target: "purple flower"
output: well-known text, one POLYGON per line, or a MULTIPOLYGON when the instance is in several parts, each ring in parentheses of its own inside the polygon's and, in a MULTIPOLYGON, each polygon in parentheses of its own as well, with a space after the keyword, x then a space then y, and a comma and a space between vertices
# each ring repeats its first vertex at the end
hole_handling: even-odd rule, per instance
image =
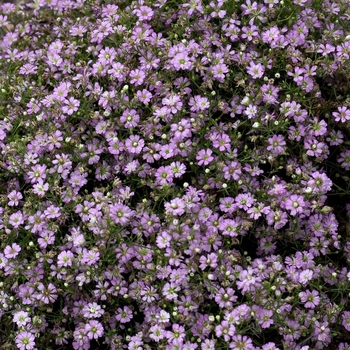
POLYGON ((46 169, 47 169, 46 165, 42 165, 38 164, 34 166, 33 166, 29 172, 27 173, 29 178, 30 179, 32 184, 38 183, 39 182, 43 182, 43 181, 46 177, 46 169))
POLYGON ((267 150, 272 152, 273 155, 278 155, 283 153, 285 149, 286 143, 283 136, 281 135, 274 135, 274 136, 268 139, 269 147, 268 145, 267 150))
POLYGON ((215 253, 211 253, 206 256, 204 256, 202 255, 199 260, 200 265, 199 266, 201 270, 205 270, 208 267, 210 267, 214 269, 217 267, 218 259, 217 255, 215 253))
POLYGON ((135 69, 130 71, 130 83, 136 86, 138 86, 142 85, 146 76, 145 72, 139 69, 135 69))
POLYGON ((11 191, 7 196, 9 200, 8 205, 11 206, 17 206, 19 204, 19 200, 22 199, 23 199, 22 193, 15 190, 11 191))
POLYGON ((145 103, 143 104, 147 104, 151 101, 152 95, 152 93, 145 89, 141 90, 143 91, 138 90, 136 94, 140 102, 145 103))
POLYGON ((57 257, 57 265, 60 267, 65 267, 72 266, 73 262, 74 254, 70 251, 62 251, 57 257))
POLYGON ((340 152, 340 156, 337 160, 338 163, 341 163, 341 167, 343 167, 346 171, 350 170, 350 150, 347 150, 341 153, 340 152))
POLYGON ((290 197, 286 199, 286 201, 285 205, 287 210, 289 210, 291 215, 294 216, 298 214, 302 214, 304 211, 307 204, 304 200, 302 196, 298 195, 291 195, 290 197))
POLYGON ((177 292, 180 291, 180 287, 176 284, 172 282, 170 283, 166 283, 163 288, 162 291, 162 293, 167 300, 177 300, 178 295, 177 292))
POLYGON ((27 331, 22 331, 15 337, 16 344, 20 350, 31 350, 35 348, 35 335, 27 331))
POLYGON ((332 147, 333 146, 337 146, 343 143, 344 141, 344 136, 341 131, 331 130, 328 137, 326 139, 332 147))
POLYGON ((262 346, 262 350, 281 350, 281 349, 276 347, 275 343, 271 342, 268 343, 262 346))
POLYGON ((14 313, 13 318, 13 322, 15 322, 16 323, 18 327, 22 327, 31 322, 31 318, 29 317, 29 313, 25 311, 18 311, 14 313))
POLYGON ((123 123, 126 128, 132 128, 138 125, 139 121, 140 121, 140 117, 134 109, 126 109, 120 118, 120 122, 123 123))
POLYGON ((54 302, 57 298, 57 290, 53 283, 49 283, 46 288, 45 285, 43 283, 39 283, 37 287, 38 292, 34 295, 37 299, 45 304, 49 304, 54 302))
POLYGON ((256 349, 253 344, 252 339, 247 336, 246 336, 239 334, 233 336, 229 345, 230 349, 234 349, 236 350, 240 349, 249 350, 254 350, 256 349))
POLYGON ((229 72, 229 70, 226 65, 227 64, 221 63, 211 67, 212 75, 213 73, 213 78, 219 80, 217 81, 223 82, 225 78, 225 74, 229 72))
POLYGON ((252 207, 256 200, 250 193, 244 193, 242 194, 238 194, 235 199, 235 200, 237 207, 242 209, 246 211, 251 207, 252 207))
POLYGON ((230 137, 226 134, 224 133, 220 133, 222 134, 216 134, 214 139, 213 142, 213 147, 218 148, 221 152, 226 151, 230 151, 231 149, 231 141, 230 137))
POLYGON ((264 74, 265 69, 263 65, 261 63, 255 64, 252 60, 247 68, 247 70, 248 74, 252 76, 252 78, 256 79, 257 78, 261 78, 264 74))
POLYGON ((104 332, 104 330, 102 324, 96 320, 90 320, 85 326, 85 330, 87 335, 89 339, 96 339, 102 336, 104 332))
POLYGON ((215 350, 215 341, 211 339, 205 339, 204 342, 201 343, 201 350, 215 350))
POLYGON ((131 309, 127 306, 124 306, 123 309, 119 308, 117 310, 116 316, 115 316, 117 321, 118 321, 121 323, 128 323, 133 317, 133 313, 131 309))
POLYGON ((172 162, 170 165, 172 172, 175 178, 180 178, 184 173, 185 175, 186 170, 186 166, 184 164, 177 161, 176 162, 172 162))
POLYGON ((34 185, 33 186, 33 193, 34 193, 40 197, 43 197, 45 194, 49 189, 49 183, 40 181, 34 185))
POLYGON ((133 10, 133 13, 137 15, 139 20, 142 21, 148 21, 152 19, 154 12, 149 6, 143 6, 145 5, 141 6, 139 7, 141 8, 133 10))
POLYGON ((110 207, 110 216, 114 223, 119 224, 123 226, 127 225, 134 214, 134 212, 127 206, 123 204, 119 203, 115 204, 110 207))
POLYGON ((311 188, 312 189, 314 193, 326 193, 331 190, 332 184, 333 184, 331 180, 324 174, 321 173, 317 171, 311 174, 311 179, 307 182, 307 186, 311 188))
POLYGON ((156 324, 151 327, 149 331, 150 332, 149 337, 155 341, 156 342, 158 342, 166 336, 166 332, 165 331, 160 325, 156 324))
POLYGON ((171 112, 171 113, 176 114, 177 112, 181 110, 183 104, 181 100, 181 97, 177 95, 170 95, 167 97, 162 99, 162 102, 163 106, 167 107, 171 112))
POLYGON ((185 213, 185 204, 182 199, 178 198, 173 198, 169 203, 165 203, 164 206, 167 214, 170 214, 176 216, 180 216, 185 213))
POLYGON ((222 233, 224 235, 232 237, 237 237, 239 232, 239 226, 240 226, 235 220, 231 219, 221 219, 219 225, 219 229, 222 233))
POLYGON ((304 303, 304 307, 310 309, 314 309, 320 303, 320 299, 318 291, 314 290, 312 292, 309 290, 305 290, 307 291, 300 292, 299 295, 301 302, 304 303))
POLYGON ((96 302, 92 302, 87 304, 82 308, 82 313, 83 317, 91 319, 92 318, 97 318, 101 317, 104 313, 105 312, 100 305, 99 306, 96 302))
POLYGON ((185 52, 180 52, 175 55, 169 62, 177 71, 181 69, 184 70, 191 70, 192 68, 194 59, 190 57, 189 56, 188 52, 184 51, 185 52))
POLYGON ((125 141, 125 145, 128 151, 133 154, 140 154, 145 144, 144 140, 139 137, 141 136, 136 135, 132 135, 125 141))
POLYGON ((344 311, 342 315, 342 324, 347 331, 350 331, 350 311, 344 311))
POLYGON ((212 157, 212 153, 213 153, 211 149, 203 149, 199 151, 196 157, 197 162, 198 160, 198 165, 200 166, 204 165, 205 166, 211 163, 214 159, 213 155, 212 157))
POLYGON ((185 138, 188 138, 192 136, 191 127, 191 126, 190 122, 186 119, 181 119, 180 122, 179 122, 175 124, 171 124, 171 129, 172 133, 176 139, 177 141, 181 141, 185 138))
POLYGON ((162 231, 157 237, 156 239, 156 243, 158 247, 162 249, 163 248, 170 247, 170 245, 172 238, 166 231, 162 231))
MULTIPOLYGON (((83 250, 83 255, 81 259, 81 263, 90 266, 95 264, 99 261, 100 257, 100 253, 97 251, 93 250, 89 250, 85 248, 83 250)), ((92 222, 91 218, 90 217, 90 222, 92 222)))
POLYGON ((191 106, 190 110, 193 112, 202 111, 208 110, 207 109, 211 106, 207 97, 203 97, 199 95, 197 95, 193 97, 192 96, 189 102, 189 106, 191 106))
POLYGON ((159 185, 163 185, 172 183, 174 176, 173 174, 170 166, 162 166, 157 169, 155 174, 156 180, 159 185))
POLYGON ((311 279, 312 281, 313 275, 313 271, 309 269, 306 269, 300 273, 299 276, 299 281, 302 285, 306 285, 311 279))
POLYGON ((80 105, 80 101, 74 98, 75 97, 70 97, 69 99, 65 99, 63 102, 66 104, 62 106, 62 112, 68 115, 71 115, 78 110, 78 108, 80 105))
POLYGON ((4 256, 8 259, 14 258, 18 255, 21 250, 21 247, 16 243, 14 243, 10 246, 6 246, 4 250, 4 256))
POLYGON ((9 219, 9 223, 15 228, 17 228, 24 223, 24 218, 21 211, 18 211, 10 215, 9 219))
POLYGON ((224 308, 231 309, 234 302, 236 302, 238 298, 235 294, 235 290, 229 287, 225 289, 224 288, 220 288, 220 289, 215 295, 215 300, 219 307, 224 308))
POLYGON ((229 323, 228 321, 223 320, 220 324, 215 327, 215 333, 217 337, 223 337, 226 342, 229 342, 236 332, 236 329, 234 325, 229 323))

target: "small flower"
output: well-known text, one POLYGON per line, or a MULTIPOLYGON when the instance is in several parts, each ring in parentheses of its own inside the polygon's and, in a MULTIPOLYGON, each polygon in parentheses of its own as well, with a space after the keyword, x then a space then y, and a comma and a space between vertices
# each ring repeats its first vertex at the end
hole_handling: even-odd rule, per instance
POLYGON ((207 97, 203 97, 199 95, 197 95, 193 97, 192 96, 189 102, 189 104, 191 107, 190 109, 192 112, 203 111, 207 110, 210 106, 209 99, 208 101, 207 97))
POLYGON ((20 350, 31 350, 35 348, 35 339, 34 334, 31 333, 26 331, 23 331, 17 335, 15 339, 16 343, 16 344, 20 350))
POLYGON ((304 293, 304 291, 299 293, 299 296, 302 303, 304 303, 305 308, 314 309, 320 303, 320 299, 318 291, 314 290, 311 293, 310 290, 306 290, 304 293))
POLYGON ((158 342, 165 337, 165 332, 163 328, 160 325, 156 324, 150 328, 150 332, 149 337, 155 341, 156 342, 158 342))
POLYGON ((274 136, 268 139, 269 146, 267 148, 268 151, 271 151, 274 156, 277 155, 281 154, 283 153, 285 149, 286 143, 283 136, 281 135, 274 135, 274 136))
POLYGON ((147 21, 151 20, 154 14, 154 11, 148 6, 140 6, 140 8, 133 11, 133 13, 137 15, 139 20, 142 21, 147 21))
POLYGON ((74 254, 70 251, 62 251, 57 257, 57 265, 60 267, 65 267, 72 266, 73 262, 74 254))
POLYGON ((342 315, 342 324, 347 331, 350 331, 350 311, 344 311, 344 313, 342 315))
POLYGON ((256 79, 257 78, 261 78, 263 75, 265 70, 264 66, 260 63, 256 64, 254 62, 250 62, 249 67, 248 65, 247 70, 248 74, 252 76, 252 78, 256 79))
POLYGON ((198 160, 198 165, 200 166, 204 165, 205 166, 211 163, 214 159, 214 158, 212 155, 213 153, 211 149, 203 149, 199 151, 196 157, 197 162, 198 160))
POLYGON ((311 280, 312 280, 313 275, 313 271, 309 269, 305 269, 307 270, 302 271, 299 276, 299 282, 304 285, 305 285, 311 280))
POLYGON ((115 316, 117 321, 118 321, 121 323, 128 323, 133 317, 133 313, 131 309, 127 306, 124 306, 123 309, 119 308, 117 310, 116 316, 115 316))
POLYGON ((21 247, 16 243, 14 243, 10 246, 6 246, 4 250, 4 255, 7 259, 14 258, 18 255, 21 250, 21 247))
POLYGON ((18 326, 19 327, 25 326, 27 324, 31 321, 31 318, 29 317, 29 313, 25 311, 17 311, 19 312, 15 312, 13 316, 13 322, 15 322, 18 326))
POLYGON ((185 213, 185 204, 182 199, 178 198, 173 198, 169 203, 165 203, 165 205, 166 213, 169 214, 173 215, 180 216, 185 213))
POLYGON ((104 332, 104 330, 102 324, 96 320, 90 320, 85 326, 85 330, 89 339, 96 339, 102 336, 104 332))
POLYGON ((348 171, 350 170, 350 150, 347 150, 341 153, 340 152, 340 156, 337 160, 338 163, 341 163, 341 167, 348 171))
POLYGON ((10 201, 8 203, 9 206, 17 206, 19 204, 19 200, 22 199, 23 199, 22 193, 15 190, 13 190, 7 196, 10 201))
POLYGON ((45 304, 53 303, 57 298, 57 290, 55 286, 51 283, 48 284, 46 288, 43 283, 39 283, 39 284, 37 287, 37 288, 39 292, 35 294, 36 298, 40 301, 41 301, 45 304))
POLYGON ((290 214, 293 216, 297 215, 299 212, 299 214, 304 212, 304 207, 305 209, 306 204, 302 196, 298 195, 291 195, 286 201, 286 209, 289 210, 290 210, 290 214))
POLYGON ((69 99, 65 99, 64 101, 65 105, 62 106, 62 112, 68 115, 71 115, 78 110, 78 108, 80 105, 80 101, 74 98, 75 97, 70 97, 69 99))

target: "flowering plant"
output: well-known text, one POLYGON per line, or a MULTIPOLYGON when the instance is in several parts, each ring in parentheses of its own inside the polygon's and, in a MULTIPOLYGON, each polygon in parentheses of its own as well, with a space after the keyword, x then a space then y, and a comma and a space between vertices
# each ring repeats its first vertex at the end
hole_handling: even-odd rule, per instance
POLYGON ((0 300, 1 348, 36 349, 264 349, 349 349, 350 309, 348 294, 350 287, 349 201, 350 137, 349 57, 350 51, 350 5, 347 1, 291 0, 238 1, 210 0, 172 1, 36 0, 25 5, 0 4, 0 300))

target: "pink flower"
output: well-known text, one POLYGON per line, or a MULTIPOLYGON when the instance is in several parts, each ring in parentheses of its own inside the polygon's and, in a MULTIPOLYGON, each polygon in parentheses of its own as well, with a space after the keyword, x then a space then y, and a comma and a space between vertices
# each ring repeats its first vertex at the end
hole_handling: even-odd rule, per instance
POLYGON ((14 258, 18 255, 21 250, 21 247, 16 243, 14 243, 10 246, 6 246, 4 250, 4 255, 7 259, 14 258))

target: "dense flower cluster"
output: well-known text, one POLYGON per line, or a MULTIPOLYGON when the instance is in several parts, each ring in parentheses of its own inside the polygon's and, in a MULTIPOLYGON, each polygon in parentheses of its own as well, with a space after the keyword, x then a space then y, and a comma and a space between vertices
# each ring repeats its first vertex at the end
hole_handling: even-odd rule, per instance
POLYGON ((22 7, 7 3, 0 5, 0 299, 1 345, 25 350, 38 349, 147 349, 188 350, 239 349, 244 350, 325 349, 333 342, 340 349, 350 348, 343 335, 350 330, 350 305, 347 299, 350 286, 349 201, 350 137, 349 57, 350 53, 350 3, 346 0, 245 0, 137 1, 73 0, 39 0, 22 7))

